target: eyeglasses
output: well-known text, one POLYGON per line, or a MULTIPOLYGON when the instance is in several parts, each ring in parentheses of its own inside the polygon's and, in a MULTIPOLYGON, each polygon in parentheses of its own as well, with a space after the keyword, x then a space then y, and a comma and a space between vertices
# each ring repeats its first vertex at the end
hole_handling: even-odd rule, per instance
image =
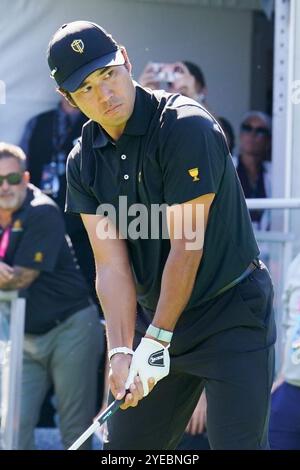
POLYGON ((262 137, 269 136, 270 134, 270 132, 268 128, 264 127, 255 127, 248 124, 242 124, 241 127, 241 132, 248 133, 253 133, 258 137, 262 137))
POLYGON ((0 186, 2 186, 3 182, 6 180, 9 185, 17 185, 21 183, 22 179, 22 174, 20 173, 10 173, 6 175, 0 175, 0 186))

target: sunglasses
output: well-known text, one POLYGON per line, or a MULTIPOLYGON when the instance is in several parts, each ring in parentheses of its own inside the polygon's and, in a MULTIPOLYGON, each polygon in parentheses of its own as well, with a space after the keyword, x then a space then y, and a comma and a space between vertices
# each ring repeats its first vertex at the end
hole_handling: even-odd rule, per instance
POLYGON ((241 127, 241 132, 248 133, 254 133, 256 136, 261 137, 269 136, 270 134, 270 130, 264 127, 255 127, 248 124, 242 124, 241 127))
POLYGON ((6 175, 0 175, 0 186, 2 186, 3 182, 6 180, 9 185, 17 185, 21 183, 22 179, 22 174, 20 173, 10 173, 6 175))

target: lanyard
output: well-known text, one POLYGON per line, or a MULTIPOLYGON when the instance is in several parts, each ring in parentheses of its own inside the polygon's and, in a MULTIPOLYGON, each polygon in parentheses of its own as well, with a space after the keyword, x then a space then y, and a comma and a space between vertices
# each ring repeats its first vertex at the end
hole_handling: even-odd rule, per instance
POLYGON ((10 237, 11 231, 11 227, 7 227, 4 231, 1 238, 0 245, 0 259, 4 259, 6 255, 9 244, 10 237))

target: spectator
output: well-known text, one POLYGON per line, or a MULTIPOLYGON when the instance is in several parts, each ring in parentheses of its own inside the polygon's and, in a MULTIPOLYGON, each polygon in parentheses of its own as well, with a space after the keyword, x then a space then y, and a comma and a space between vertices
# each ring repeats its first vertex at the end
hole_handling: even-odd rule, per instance
MULTIPOLYGON (((271 166, 269 160, 271 145, 271 134, 272 130, 271 123, 271 118, 266 114, 260 111, 250 111, 243 117, 240 129, 240 147, 238 156, 232 158, 233 160, 246 198, 262 198, 271 197, 271 166)), ((270 228, 269 213, 262 210, 253 210, 250 214, 254 228, 258 230, 266 230, 270 228)))
MULTIPOLYGON (((26 298, 25 332, 19 444, 19 449, 34 449, 34 429, 38 421, 41 406, 48 389, 53 382, 57 399, 60 429, 63 443, 67 449, 91 422, 95 412, 97 369, 101 352, 103 348, 103 337, 96 307, 90 300, 87 287, 81 274, 76 266, 66 239, 63 218, 56 204, 38 189, 29 183, 29 173, 25 171, 26 158, 21 148, 1 142, 0 147, 0 225, 1 235, 0 290, 20 290, 26 298)), ((90 443, 86 441, 85 448, 90 448, 90 443)))
POLYGON ((283 298, 284 302, 283 333, 283 351, 284 351, 281 371, 273 386, 272 402, 271 411, 269 433, 270 443, 271 449, 278 450, 300 450, 300 254, 298 254, 289 267, 287 277, 283 298))
MULTIPOLYGON (((233 160, 246 198, 267 198, 271 197, 271 165, 270 161, 271 139, 272 131, 271 118, 266 114, 260 111, 250 111, 243 117, 240 129, 240 146, 238 156, 234 156, 233 160)), ((271 214, 270 210, 257 209, 259 210, 251 210, 250 214, 254 230, 259 231, 265 231, 270 229, 271 223, 271 214)), ((261 242, 259 245, 261 259, 268 265, 269 261, 269 245, 265 242, 261 242)))
POLYGON ((206 83, 203 72, 201 70, 197 65, 191 62, 187 61, 183 61, 178 63, 178 68, 181 69, 182 73, 178 74, 178 78, 174 81, 170 90, 172 92, 176 92, 193 99, 202 104, 205 105, 206 103, 207 90, 206 83))
MULTIPOLYGON (((193 99, 206 106, 207 87, 203 72, 201 70, 196 64, 188 61, 183 61, 181 62, 177 62, 173 64, 161 64, 163 68, 167 67, 169 71, 171 65, 174 74, 170 74, 170 81, 166 81, 163 87, 166 91, 173 93, 179 93, 193 99)), ((155 62, 154 64, 150 62, 146 66, 139 79, 139 83, 146 87, 153 89, 161 88, 161 84, 159 78, 159 74, 155 68, 155 62)))

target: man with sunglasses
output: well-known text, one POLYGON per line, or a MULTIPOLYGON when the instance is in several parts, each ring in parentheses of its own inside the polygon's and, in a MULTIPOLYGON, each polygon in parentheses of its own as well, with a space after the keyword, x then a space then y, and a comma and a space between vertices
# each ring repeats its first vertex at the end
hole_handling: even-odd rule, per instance
MULTIPOLYGON (((264 112, 254 110, 248 112, 244 115, 240 129, 240 142, 238 155, 233 157, 233 161, 235 166, 246 198, 268 198, 272 196, 271 185, 271 167, 270 158, 272 131, 272 127, 271 118, 264 112)), ((270 230, 270 211, 266 210, 251 210, 250 215, 254 230, 270 230)), ((259 247, 261 252, 261 259, 268 263, 269 255, 269 250, 267 244, 261 243, 259 247)))
MULTIPOLYGON (((97 370, 100 355, 103 350, 102 332, 96 307, 90 300, 87 286, 74 260, 71 249, 66 238, 63 217, 55 203, 38 189, 29 183, 29 174, 26 170, 26 157, 20 147, 0 142, 0 290, 18 290, 26 299, 25 332, 23 355, 23 368, 21 398, 21 415, 18 449, 34 449, 34 429, 38 421, 41 406, 49 388, 53 383, 58 405, 59 423, 63 444, 67 449, 76 438, 90 423, 96 411, 97 370)), ((85 448, 90 449, 90 442, 86 442, 85 448)))
MULTIPOLYGON (((260 111, 249 111, 243 118, 240 130, 240 143, 238 156, 233 158, 244 192, 246 198, 260 198, 271 197, 271 185, 270 164, 269 160, 271 145, 271 133, 272 129, 271 122, 271 118, 266 114, 260 111)), ((250 213, 251 219, 255 228, 267 230, 268 223, 267 218, 263 218, 264 211, 256 210, 250 213)))

